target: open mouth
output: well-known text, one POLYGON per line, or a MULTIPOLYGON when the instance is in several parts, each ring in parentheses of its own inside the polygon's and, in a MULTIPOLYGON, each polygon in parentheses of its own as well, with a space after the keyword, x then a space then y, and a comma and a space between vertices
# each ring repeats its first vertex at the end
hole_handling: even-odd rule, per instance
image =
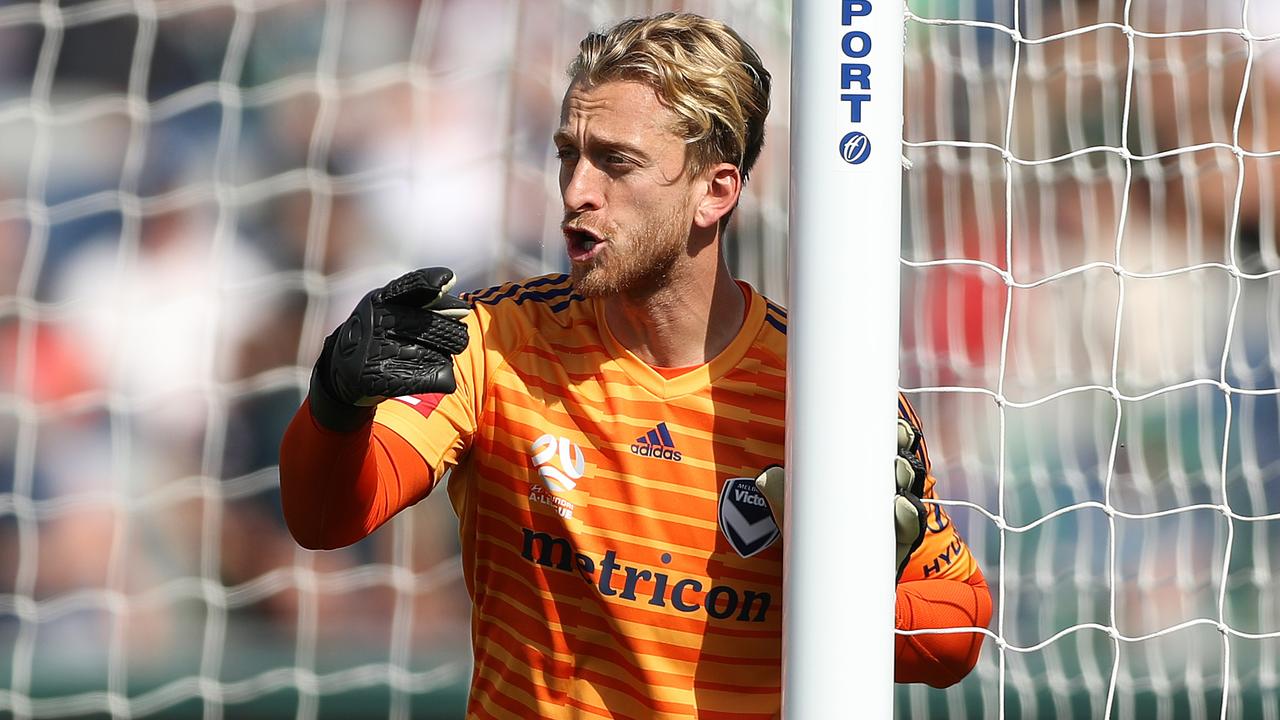
POLYGON ((607 242, 595 232, 590 230, 566 225, 562 229, 566 239, 568 255, 571 261, 578 262, 589 260, 599 254, 607 242))

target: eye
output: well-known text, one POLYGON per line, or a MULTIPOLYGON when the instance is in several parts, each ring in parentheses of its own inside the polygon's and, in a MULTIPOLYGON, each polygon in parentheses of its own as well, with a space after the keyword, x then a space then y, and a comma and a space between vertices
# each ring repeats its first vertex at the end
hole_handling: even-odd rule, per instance
POLYGON ((575 160, 578 156, 576 149, 568 146, 557 148, 555 155, 556 158, 562 161, 566 161, 575 160))
POLYGON ((610 153, 605 156, 605 162, 611 165, 625 165, 630 163, 629 158, 615 153, 610 153))

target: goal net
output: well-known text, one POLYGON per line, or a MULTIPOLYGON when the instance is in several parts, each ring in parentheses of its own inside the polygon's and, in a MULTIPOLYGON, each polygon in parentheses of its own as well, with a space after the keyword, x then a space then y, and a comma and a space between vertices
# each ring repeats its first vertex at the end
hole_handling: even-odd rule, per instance
POLYGON ((1280 368, 1280 263, 1276 227, 1280 125, 1271 114, 1280 108, 1280 14, 1269 4, 1076 0, 1062 3, 919 0, 908 3, 905 85, 906 197, 903 255, 902 382, 925 420, 942 490, 991 581, 997 610, 976 676, 946 692, 899 687, 899 706, 950 717, 1279 717, 1280 601, 1275 576, 1280 535, 1280 456, 1277 373, 1280 368))
MULTIPOLYGON (((469 677, 467 600, 461 584, 452 511, 434 496, 351 549, 321 554, 297 549, 281 523, 276 448, 323 338, 365 291, 414 266, 453 265, 469 288, 563 266, 551 143, 567 64, 585 32, 627 16, 682 8, 726 20, 758 48, 776 78, 768 144, 734 221, 731 261, 736 271, 772 297, 786 299, 789 2, 750 0, 86 0, 0 3, 0 715, 19 717, 459 717, 469 677)), ((1266 117, 1280 95, 1280 56, 1271 52, 1280 19, 1266 4, 1107 1, 913 0, 907 14, 903 252, 902 384, 923 415, 941 491, 991 582, 997 609, 978 670, 952 689, 897 688, 899 716, 1279 717, 1280 609, 1272 548, 1280 546, 1280 329, 1272 154, 1280 148, 1280 126, 1266 117)))

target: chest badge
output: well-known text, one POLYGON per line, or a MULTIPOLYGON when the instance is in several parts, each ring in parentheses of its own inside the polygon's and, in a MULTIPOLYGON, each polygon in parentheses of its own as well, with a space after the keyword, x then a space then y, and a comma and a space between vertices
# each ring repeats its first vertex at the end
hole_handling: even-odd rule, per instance
POLYGON ((584 455, 580 447, 567 438, 546 434, 531 443, 530 452, 532 462, 548 489, 554 492, 567 492, 573 490, 583 476, 585 469, 584 455))
POLYGON ((752 478, 731 478, 725 481, 719 497, 718 518, 720 529, 732 548, 742 557, 751 557, 771 545, 780 535, 779 529, 774 521, 765 497, 761 494, 752 478))

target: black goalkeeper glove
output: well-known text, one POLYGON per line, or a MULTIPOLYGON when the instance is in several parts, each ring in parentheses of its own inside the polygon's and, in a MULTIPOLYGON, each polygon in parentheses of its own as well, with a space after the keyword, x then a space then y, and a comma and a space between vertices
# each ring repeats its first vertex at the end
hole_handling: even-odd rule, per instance
POLYGON ((901 578, 911 554, 922 544, 926 529, 927 510, 920 499, 924 495, 927 470, 918 454, 921 438, 919 430, 903 418, 898 418, 897 457, 895 461, 895 487, 894 512, 896 535, 896 556, 897 578, 901 578))
POLYGON ((327 337, 312 375, 309 394, 311 412, 318 424, 327 429, 344 433, 356 429, 372 417, 372 406, 390 397, 427 393, 450 393, 456 390, 452 358, 468 345, 467 327, 459 320, 469 313, 469 305, 447 293, 455 281, 453 272, 445 267, 415 270, 364 296, 348 319, 327 337))

